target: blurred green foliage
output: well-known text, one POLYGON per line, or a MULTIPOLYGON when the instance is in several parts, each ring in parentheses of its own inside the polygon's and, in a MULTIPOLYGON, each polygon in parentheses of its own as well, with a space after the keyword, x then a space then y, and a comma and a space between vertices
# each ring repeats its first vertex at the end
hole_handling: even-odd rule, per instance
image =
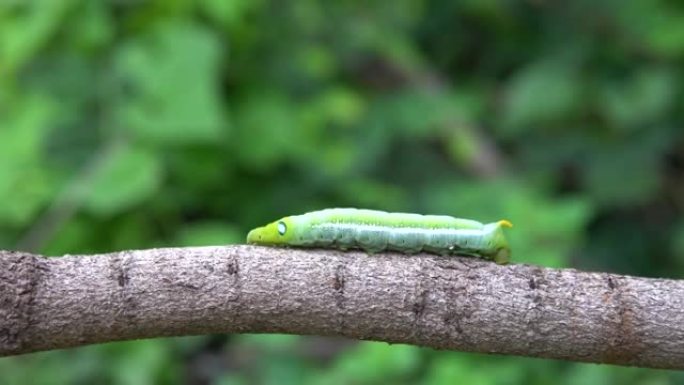
MULTIPOLYGON (((684 147, 681 68, 684 57, 684 6, 671 1, 548 2, 401 0, 391 2, 200 0, 147 1, 7 0, 0 3, 0 203, 0 247, 35 251, 55 255, 150 247, 239 243, 248 229, 283 215, 338 205, 463 216, 488 221, 509 218, 516 226, 510 233, 515 262, 610 271, 651 276, 681 277, 684 270, 684 147)), ((0 384, 450 384, 520 384, 573 383, 676 384, 684 381, 681 373, 434 351, 416 347, 289 336, 253 336, 245 335, 165 339, 110 344, 0 359, 0 384)))

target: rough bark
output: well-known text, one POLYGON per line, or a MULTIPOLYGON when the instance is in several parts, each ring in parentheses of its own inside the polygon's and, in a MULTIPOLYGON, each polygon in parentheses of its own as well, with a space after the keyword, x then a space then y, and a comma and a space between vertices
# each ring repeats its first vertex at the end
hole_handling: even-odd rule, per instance
POLYGON ((284 333, 347 336, 351 338, 413 344, 441 349, 506 354, 647 367, 684 369, 684 281, 644 278, 517 265, 502 266, 473 259, 423 255, 409 256, 393 254, 367 255, 363 253, 237 246, 140 250, 98 255, 45 258, 21 252, 0 252, 0 356, 119 340, 212 333, 284 333))

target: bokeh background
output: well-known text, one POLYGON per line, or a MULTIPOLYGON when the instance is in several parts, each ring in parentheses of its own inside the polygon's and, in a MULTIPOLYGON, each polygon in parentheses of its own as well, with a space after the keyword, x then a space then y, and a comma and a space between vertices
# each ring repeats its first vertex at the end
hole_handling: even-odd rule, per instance
MULTIPOLYGON (((516 262, 680 279, 684 271, 684 134, 683 127, 684 8, 676 1, 399 0, 389 2, 224 0, 0 1, 0 247, 57 255, 155 247, 241 243, 248 229, 284 215, 337 206, 447 214, 489 221, 508 218, 516 225, 509 233, 516 262)), ((220 335, 116 343, 0 359, 0 383, 5 384, 450 384, 683 384, 683 373, 523 358, 440 352, 409 346, 298 336, 220 335)))

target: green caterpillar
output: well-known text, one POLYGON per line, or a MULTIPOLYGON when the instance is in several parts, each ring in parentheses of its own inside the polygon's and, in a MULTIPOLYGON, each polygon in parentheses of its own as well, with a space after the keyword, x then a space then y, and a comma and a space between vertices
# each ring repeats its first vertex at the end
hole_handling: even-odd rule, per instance
POLYGON ((344 250, 351 249, 361 249, 371 253, 389 250, 410 254, 417 253, 422 251, 442 255, 463 254, 492 260, 500 264, 508 263, 510 256, 510 249, 503 233, 502 227, 512 227, 511 223, 506 220, 485 224, 476 221, 441 215, 424 215, 405 213, 391 213, 373 210, 348 208, 333 208, 283 218, 259 228, 253 229, 247 236, 247 242, 251 244, 279 246, 318 247, 330 247, 344 250))

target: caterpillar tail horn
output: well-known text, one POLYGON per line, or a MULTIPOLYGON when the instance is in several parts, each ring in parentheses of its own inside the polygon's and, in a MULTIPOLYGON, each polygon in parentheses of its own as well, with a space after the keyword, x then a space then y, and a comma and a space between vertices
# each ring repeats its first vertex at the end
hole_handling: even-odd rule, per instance
POLYGON ((509 221, 504 219, 497 222, 500 226, 510 228, 514 227, 513 226, 513 224, 509 221))

